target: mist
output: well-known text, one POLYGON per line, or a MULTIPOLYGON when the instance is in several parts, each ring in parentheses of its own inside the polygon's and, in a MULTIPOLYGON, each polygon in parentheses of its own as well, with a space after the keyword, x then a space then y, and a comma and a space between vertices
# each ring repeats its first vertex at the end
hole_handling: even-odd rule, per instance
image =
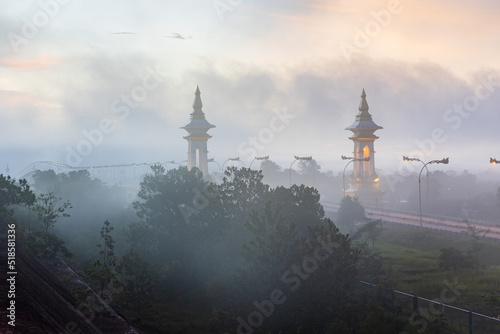
MULTIPOLYGON (((139 3, 49 0, 19 1, 4 4, 0 19, 0 109, 0 255, 19 264, 18 285, 8 282, 8 305, 4 305, 0 330, 11 329, 3 314, 17 318, 19 331, 35 328, 47 332, 64 332, 74 323, 81 332, 180 333, 425 333, 463 332, 462 323, 484 323, 498 332, 500 308, 498 241, 500 237, 500 175, 495 148, 500 120, 500 73, 498 33, 498 1, 373 1, 362 3, 339 1, 190 1, 179 3, 153 0, 139 3), (33 288, 44 286, 45 294, 33 294, 33 288), (53 320, 42 324, 30 314, 53 320), (58 316, 49 309, 66 309, 58 316), (359 128, 346 130, 354 121, 359 128), (215 127, 203 127, 204 119, 215 127), (6 309, 17 302, 17 310, 6 309)), ((3 275, 18 272, 13 267, 0 266, 3 275)))

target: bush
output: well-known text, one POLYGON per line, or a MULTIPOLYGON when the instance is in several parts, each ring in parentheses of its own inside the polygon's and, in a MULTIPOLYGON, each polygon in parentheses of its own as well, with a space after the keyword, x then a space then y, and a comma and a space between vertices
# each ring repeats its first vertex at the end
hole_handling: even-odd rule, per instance
POLYGON ((441 253, 439 257, 439 268, 443 270, 447 270, 451 268, 455 270, 459 268, 472 268, 472 262, 469 257, 465 255, 462 251, 459 250, 454 247, 449 247, 440 249, 441 253))

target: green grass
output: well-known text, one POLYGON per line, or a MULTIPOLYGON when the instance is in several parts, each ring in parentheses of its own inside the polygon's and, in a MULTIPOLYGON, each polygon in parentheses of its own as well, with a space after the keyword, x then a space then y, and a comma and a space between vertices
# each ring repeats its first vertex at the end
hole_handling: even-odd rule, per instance
POLYGON ((375 244, 375 252, 379 253, 386 258, 386 274, 385 283, 389 283, 393 288, 406 292, 413 291, 422 297, 430 299, 441 298, 445 296, 449 298, 449 304, 463 308, 467 306, 476 312, 492 316, 500 315, 500 242, 486 241, 481 242, 484 246, 481 257, 482 265, 480 269, 440 270, 438 265, 439 249, 447 247, 453 247, 466 252, 469 243, 469 239, 456 235, 449 235, 434 231, 387 225, 375 244), (456 295, 451 294, 444 281, 455 283, 460 286, 456 295))

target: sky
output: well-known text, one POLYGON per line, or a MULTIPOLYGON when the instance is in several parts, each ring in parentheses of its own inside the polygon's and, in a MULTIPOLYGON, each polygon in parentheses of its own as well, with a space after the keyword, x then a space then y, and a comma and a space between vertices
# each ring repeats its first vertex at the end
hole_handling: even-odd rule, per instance
POLYGON ((228 158, 239 157, 243 163, 229 162, 225 165, 249 166, 254 156, 266 156, 287 169, 295 156, 312 156, 324 171, 341 172, 346 163, 339 156, 352 154, 353 145, 345 128, 354 122, 363 88, 374 122, 383 127, 375 133, 380 137, 375 143, 376 168, 382 173, 408 169, 401 157, 406 155, 426 161, 450 157, 450 165, 438 167, 445 170, 481 172, 500 168, 488 164, 490 156, 500 158, 498 146, 500 115, 500 4, 497 0, 431 0, 349 1, 321 0, 162 0, 127 1, 65 0, 0 0, 0 173, 4 173, 8 165, 13 176, 34 161, 54 161, 75 166, 86 166, 175 160, 179 162, 187 159, 186 131, 180 128, 189 122, 195 90, 199 86, 206 119, 214 125, 208 145, 209 155, 222 165, 228 158))

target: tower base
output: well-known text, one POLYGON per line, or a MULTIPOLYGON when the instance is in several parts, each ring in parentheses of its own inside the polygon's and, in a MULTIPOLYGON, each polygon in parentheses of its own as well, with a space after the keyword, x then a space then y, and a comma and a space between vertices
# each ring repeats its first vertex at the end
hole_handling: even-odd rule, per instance
POLYGON ((375 207, 382 207, 383 205, 382 199, 384 192, 379 189, 379 183, 374 180, 354 180, 350 184, 350 188, 346 192, 346 196, 356 196, 359 200, 364 206, 375 207))

